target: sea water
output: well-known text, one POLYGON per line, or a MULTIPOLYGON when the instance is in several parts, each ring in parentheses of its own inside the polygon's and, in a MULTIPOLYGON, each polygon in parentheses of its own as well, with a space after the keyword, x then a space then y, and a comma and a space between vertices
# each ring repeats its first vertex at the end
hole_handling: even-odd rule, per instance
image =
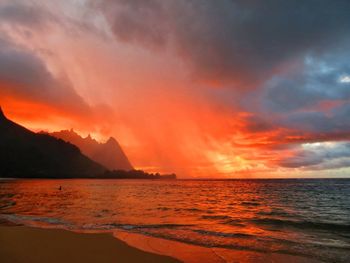
POLYGON ((106 231, 123 230, 145 235, 206 247, 214 247, 262 252, 269 253, 273 252, 314 258, 328 262, 350 262, 350 179, 262 179, 260 180, 0 180, 0 218, 20 224, 70 229, 75 231, 84 230, 106 231))

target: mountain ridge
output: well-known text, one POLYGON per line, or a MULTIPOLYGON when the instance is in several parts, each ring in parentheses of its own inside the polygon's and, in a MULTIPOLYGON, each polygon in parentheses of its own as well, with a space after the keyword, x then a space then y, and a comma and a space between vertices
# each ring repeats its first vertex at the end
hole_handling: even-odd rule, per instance
POLYGON ((110 137, 106 142, 102 143, 92 138, 90 134, 85 138, 81 136, 76 132, 72 129, 68 130, 63 130, 56 132, 50 133, 50 135, 63 140, 71 143, 75 145, 86 155, 93 160, 101 164, 107 168, 111 170, 124 170, 128 171, 134 169, 125 153, 118 142, 114 137, 110 137))
MULTIPOLYGON (((176 174, 170 174, 148 173, 141 170, 121 170, 119 169, 109 170, 104 166, 84 155, 78 147, 71 143, 42 132, 38 133, 33 132, 7 118, 0 107, 0 178, 38 178, 53 179, 81 178, 102 179, 176 179, 176 174)), ((110 138, 107 142, 100 145, 108 147, 110 144, 114 147, 119 144, 114 138, 110 138)), ((89 136, 86 136, 89 141, 98 142, 89 136)), ((101 153, 102 156, 104 149, 100 147, 101 153)), ((108 151, 107 156, 112 156, 108 151)))
POLYGON ((107 169, 103 166, 82 154, 78 147, 72 144, 56 138, 47 134, 43 134, 35 133, 20 125, 8 119, 0 106, 0 177, 33 178, 86 178, 95 177, 104 173, 107 169))

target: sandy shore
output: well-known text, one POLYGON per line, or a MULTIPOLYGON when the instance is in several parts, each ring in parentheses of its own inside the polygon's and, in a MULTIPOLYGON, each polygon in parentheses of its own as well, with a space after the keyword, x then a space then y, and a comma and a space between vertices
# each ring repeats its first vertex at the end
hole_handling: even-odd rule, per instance
POLYGON ((291 255, 276 253, 262 253, 245 250, 239 250, 220 248, 209 248, 168 240, 122 231, 116 231, 113 235, 134 247, 150 252, 165 255, 179 259, 181 261, 188 263, 321 263, 321 261, 306 257, 291 255))
POLYGON ((108 234, 90 234, 69 232, 65 230, 49 229, 43 229, 19 226, 0 226, 0 262, 3 263, 63 263, 80 263, 78 262, 88 263, 131 262, 148 262, 152 263, 163 262, 180 262, 170 257, 158 255, 153 253, 145 252, 130 246, 123 242, 108 234))
POLYGON ((206 248, 173 241, 120 231, 115 232, 114 236, 106 233, 77 233, 59 229, 47 229, 19 226, 0 226, 0 263, 44 263, 48 262, 53 263, 77 263, 81 262, 86 263, 93 263, 125 262, 130 263, 145 262, 160 263, 173 262, 200 263, 220 263, 224 262, 247 263, 319 263, 320 261, 314 259, 296 256, 273 253, 261 253, 249 251, 225 249, 219 248, 206 248))

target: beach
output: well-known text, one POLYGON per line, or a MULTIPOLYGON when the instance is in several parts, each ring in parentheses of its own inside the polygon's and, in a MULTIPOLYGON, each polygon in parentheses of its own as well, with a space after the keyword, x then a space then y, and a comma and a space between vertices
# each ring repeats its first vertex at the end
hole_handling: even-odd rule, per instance
POLYGON ((35 263, 42 262, 59 263, 63 262, 70 263, 82 262, 87 263, 94 263, 99 262, 103 263, 116 262, 140 263, 145 262, 159 263, 188 262, 192 263, 207 262, 258 262, 317 263, 319 261, 308 258, 274 253, 269 254, 247 251, 233 250, 218 248, 207 248, 166 240, 133 234, 120 233, 114 236, 109 233, 79 233, 61 229, 50 229, 22 226, 0 226, 0 258, 2 263, 35 263))
POLYGON ((112 262, 148 262, 157 263, 164 262, 174 263, 179 261, 170 257, 145 252, 130 246, 108 234, 77 233, 59 229, 44 229, 19 226, 0 226, 0 261, 3 263, 35 263, 42 262, 59 263, 64 262, 68 263, 79 262, 90 263, 103 262, 107 263, 112 262))
POLYGON ((322 261, 312 258, 293 255, 289 255, 278 253, 263 253, 254 251, 234 249, 230 249, 215 247, 205 247, 169 240, 162 239, 123 231, 113 234, 119 239, 124 241, 131 246, 136 247, 144 251, 165 255, 179 259, 181 262, 190 263, 276 263, 280 262, 287 263, 321 263, 322 261))

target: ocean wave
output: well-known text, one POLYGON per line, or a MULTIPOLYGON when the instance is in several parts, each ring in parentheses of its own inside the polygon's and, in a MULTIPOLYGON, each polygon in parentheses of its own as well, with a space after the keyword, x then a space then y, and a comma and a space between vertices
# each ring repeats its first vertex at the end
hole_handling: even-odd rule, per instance
POLYGON ((252 238, 256 236, 248 234, 243 233, 235 232, 237 233, 232 233, 218 232, 214 231, 200 230, 192 230, 192 231, 203 235, 214 236, 222 237, 226 237, 235 238, 233 237, 242 238, 252 238))
POLYGON ((109 229, 117 228, 122 229, 128 230, 139 229, 159 229, 166 228, 170 229, 187 227, 194 226, 190 224, 139 224, 141 225, 135 224, 125 224, 112 223, 108 224, 105 224, 100 226, 109 229))
POLYGON ((157 210, 166 211, 171 209, 172 208, 166 207, 158 207, 157 210))
POLYGON ((71 225, 67 222, 63 220, 55 218, 45 217, 41 217, 28 215, 8 214, 0 214, 0 218, 4 219, 13 223, 17 224, 32 225, 32 223, 43 223, 51 225, 57 225, 69 227, 67 226, 71 225))
POLYGON ((282 226, 283 227, 290 227, 306 229, 317 229, 321 230, 340 231, 350 231, 350 224, 340 224, 323 222, 305 221, 297 221, 280 219, 268 218, 262 218, 258 219, 254 219, 250 221, 252 222, 259 225, 269 225, 278 227, 282 226))
MULTIPOLYGON (((311 246, 311 244, 297 242, 281 239, 277 239, 253 235, 240 232, 223 232, 198 229, 194 229, 195 225, 187 224, 126 224, 121 223, 99 224, 86 224, 80 227, 56 218, 42 217, 23 215, 8 215, 0 214, 0 219, 5 218, 10 221, 30 226, 37 226, 34 222, 44 222, 44 225, 39 224, 39 227, 51 227, 60 228, 77 231, 91 230, 104 231, 112 231, 118 229, 137 233, 186 243, 206 247, 214 247, 255 251, 266 253, 275 252, 296 255, 310 256, 310 254, 316 256, 313 251, 321 251, 324 246, 311 246), (199 234, 199 238, 194 236, 191 232, 199 234), (223 238, 227 241, 223 242, 216 238, 223 238), (246 240, 243 242, 237 242, 237 239, 246 240), (162 231, 171 229, 173 231, 162 231)), ((276 220, 267 219, 271 222, 276 223, 276 220)), ((263 222, 268 222, 266 218, 262 218, 263 222)), ((338 249, 340 253, 347 253, 342 250, 338 249)), ((277 224, 283 224, 280 219, 277 224)), ((348 262, 341 259, 339 262, 348 262)))
POLYGON ((203 210, 196 208, 184 208, 182 209, 178 209, 180 210, 192 212, 199 212, 203 210))
POLYGON ((28 225, 28 226, 37 225, 36 223, 43 223, 46 225, 54 225, 60 227, 79 230, 79 229, 88 230, 106 230, 121 229, 126 230, 149 229, 171 229, 189 227, 194 226, 190 224, 130 224, 120 223, 98 224, 92 224, 74 225, 66 221, 57 218, 43 217, 33 216, 29 215, 7 214, 0 214, 0 218, 13 223, 17 224, 28 225))
POLYGON ((221 223, 229 225, 234 226, 242 227, 246 225, 240 220, 234 219, 231 219, 227 220, 221 223))
POLYGON ((12 207, 16 205, 16 202, 14 201, 9 201, 4 204, 0 204, 0 210, 5 210, 12 207))
POLYGON ((258 206, 262 205, 258 202, 248 201, 244 201, 240 203, 241 205, 246 206, 258 206))
POLYGON ((226 215, 204 215, 200 217, 203 219, 212 219, 216 220, 225 219, 231 219, 231 217, 226 215))
POLYGON ((286 216, 290 215, 286 212, 284 211, 274 210, 272 211, 261 211, 257 212, 258 215, 267 216, 286 216))

